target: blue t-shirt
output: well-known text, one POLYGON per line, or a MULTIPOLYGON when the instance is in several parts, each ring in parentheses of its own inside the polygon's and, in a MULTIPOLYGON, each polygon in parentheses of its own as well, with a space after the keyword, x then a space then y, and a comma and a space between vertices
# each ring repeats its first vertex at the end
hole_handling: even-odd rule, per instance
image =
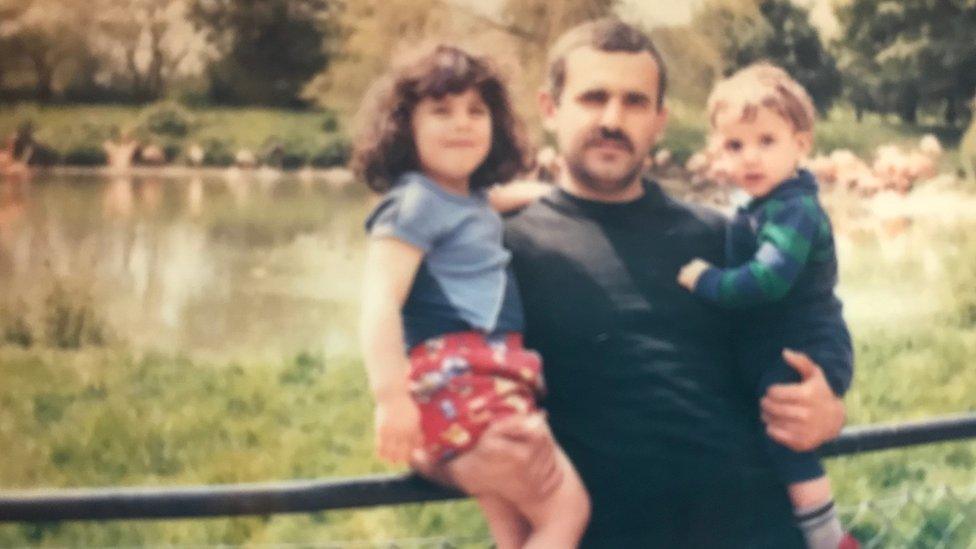
POLYGON ((476 191, 467 196, 452 194, 419 172, 409 172, 400 176, 366 220, 366 231, 373 237, 393 237, 424 250, 424 256, 401 312, 406 343, 409 349, 429 338, 457 331, 477 330, 488 334, 521 331, 523 326, 522 308, 509 264, 511 255, 502 245, 503 226, 499 216, 491 209, 483 192, 476 191))

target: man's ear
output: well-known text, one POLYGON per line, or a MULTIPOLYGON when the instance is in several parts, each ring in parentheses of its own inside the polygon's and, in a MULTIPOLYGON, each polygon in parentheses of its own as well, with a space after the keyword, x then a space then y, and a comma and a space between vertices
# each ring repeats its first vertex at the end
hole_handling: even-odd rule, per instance
POLYGON ((659 112, 655 130, 656 135, 655 142, 663 136, 669 119, 669 111, 666 104, 662 103, 659 112))
POLYGON ((542 120, 544 129, 554 133, 556 128, 555 117, 558 107, 556 99, 548 89, 543 88, 538 91, 537 98, 540 112, 542 116, 542 120))

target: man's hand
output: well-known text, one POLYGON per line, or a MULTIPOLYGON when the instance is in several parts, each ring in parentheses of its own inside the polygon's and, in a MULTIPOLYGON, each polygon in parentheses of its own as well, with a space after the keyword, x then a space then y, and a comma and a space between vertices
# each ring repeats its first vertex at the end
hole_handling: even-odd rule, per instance
POLYGON ((693 291, 698 280, 704 271, 711 267, 711 264, 699 258, 695 258, 682 267, 677 278, 679 284, 690 291, 693 291))
POLYGON ((776 441, 796 451, 809 451, 834 438, 839 434, 845 420, 845 408, 842 400, 835 395, 829 386, 820 367, 804 354, 784 348, 783 359, 801 375, 801 381, 790 384, 778 384, 770 387, 761 401, 762 419, 766 425, 766 433, 776 441))
POLYGON ((375 411, 376 441, 377 454, 382 459, 393 464, 409 462, 414 450, 422 444, 423 440, 420 424, 420 413, 416 405, 408 395, 404 394, 379 400, 375 411))

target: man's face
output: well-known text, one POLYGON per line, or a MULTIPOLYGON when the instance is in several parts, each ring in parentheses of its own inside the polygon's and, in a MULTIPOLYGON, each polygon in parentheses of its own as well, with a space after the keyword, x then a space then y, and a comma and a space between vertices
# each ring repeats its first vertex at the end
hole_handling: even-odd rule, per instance
POLYGON ((571 189, 587 198, 602 200, 619 200, 633 198, 640 193, 639 176, 645 159, 665 126, 667 110, 657 108, 658 68, 653 56, 646 52, 609 52, 583 47, 570 52, 566 59, 566 75, 562 93, 558 101, 545 91, 541 94, 540 101, 547 129, 554 132, 569 172, 571 189))

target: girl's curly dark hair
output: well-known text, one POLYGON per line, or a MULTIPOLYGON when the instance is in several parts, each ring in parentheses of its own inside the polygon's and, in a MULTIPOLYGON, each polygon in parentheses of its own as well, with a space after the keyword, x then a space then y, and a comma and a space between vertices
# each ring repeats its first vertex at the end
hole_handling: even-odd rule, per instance
POLYGON ((529 167, 528 150, 521 121, 514 114, 506 87, 498 71, 488 58, 473 55, 455 46, 440 44, 418 50, 374 83, 363 102, 359 115, 361 128, 354 141, 351 166, 356 174, 373 190, 381 193, 389 190, 397 177, 407 171, 420 169, 411 123, 411 116, 417 104, 425 97, 441 98, 448 94, 459 94, 471 89, 477 90, 490 111, 492 127, 492 143, 486 158, 470 177, 471 190, 486 188, 496 183, 505 182, 529 167))

